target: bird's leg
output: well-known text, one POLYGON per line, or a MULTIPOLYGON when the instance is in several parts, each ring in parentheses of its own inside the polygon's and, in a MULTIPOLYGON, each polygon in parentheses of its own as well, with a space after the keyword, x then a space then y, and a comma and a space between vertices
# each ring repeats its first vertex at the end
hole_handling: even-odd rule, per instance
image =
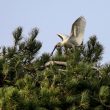
POLYGON ((57 50, 58 55, 62 55, 62 50, 63 48, 62 47, 58 47, 57 50))
POLYGON ((72 49, 75 50, 75 45, 72 44, 72 49))
POLYGON ((83 42, 81 45, 77 46, 74 46, 78 49, 83 50, 84 48, 83 42))
POLYGON ((73 44, 72 43, 69 49, 68 49, 71 54, 72 51, 72 54, 75 50, 75 45, 73 44))
POLYGON ((67 56, 69 54, 72 48, 73 48, 71 43, 67 43, 69 44, 64 45, 64 52, 67 56))
POLYGON ((63 50, 66 55, 68 53, 68 49, 65 45, 63 49, 63 50))

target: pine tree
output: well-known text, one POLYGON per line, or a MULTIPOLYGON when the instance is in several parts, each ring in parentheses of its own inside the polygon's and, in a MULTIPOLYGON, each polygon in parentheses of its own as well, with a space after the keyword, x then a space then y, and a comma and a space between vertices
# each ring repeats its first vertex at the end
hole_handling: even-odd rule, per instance
POLYGON ((103 50, 103 46, 98 42, 96 36, 91 36, 88 42, 81 47, 77 47, 74 49, 68 49, 65 54, 64 49, 59 48, 51 58, 49 53, 44 53, 40 56, 37 55, 42 46, 41 42, 37 40, 38 30, 37 28, 33 28, 27 40, 23 40, 22 32, 23 28, 19 27, 13 32, 14 44, 12 47, 3 47, 1 53, 2 57, 0 59, 0 108, 3 110, 109 110, 110 108, 110 79, 109 81, 110 75, 110 64, 101 65, 100 62, 102 59, 103 50))

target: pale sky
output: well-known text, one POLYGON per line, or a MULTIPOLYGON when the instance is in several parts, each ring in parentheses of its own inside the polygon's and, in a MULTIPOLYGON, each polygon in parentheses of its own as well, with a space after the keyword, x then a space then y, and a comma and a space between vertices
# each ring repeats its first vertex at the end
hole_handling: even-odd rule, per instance
POLYGON ((39 33, 38 38, 43 44, 41 51, 40 50, 41 53, 46 52, 51 52, 54 46, 57 42, 61 41, 57 36, 56 34, 59 33, 66 34, 70 34, 71 26, 74 21, 80 16, 84 16, 87 20, 87 24, 84 37, 84 43, 88 40, 90 36, 95 34, 97 36, 98 40, 102 45, 103 43, 104 49, 103 62, 110 62, 110 55, 109 57, 110 51, 109 44, 110 38, 109 39, 110 33, 110 0, 0 0, 0 38, 1 36, 0 42, 0 46, 7 45, 12 45, 13 40, 12 37, 12 33, 15 28, 19 26, 23 26, 23 34, 25 38, 27 37, 32 28, 37 27, 39 28, 39 33))

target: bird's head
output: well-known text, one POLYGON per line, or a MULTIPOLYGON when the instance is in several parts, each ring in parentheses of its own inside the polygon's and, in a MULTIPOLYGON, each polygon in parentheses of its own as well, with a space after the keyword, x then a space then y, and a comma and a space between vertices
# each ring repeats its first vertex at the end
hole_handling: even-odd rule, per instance
POLYGON ((62 46, 61 42, 60 42, 56 44, 52 52, 51 53, 51 57, 53 54, 54 50, 55 52, 56 47, 57 49, 62 47, 62 46))
POLYGON ((62 45, 61 42, 60 42, 56 44, 55 48, 59 48, 63 46, 62 45))

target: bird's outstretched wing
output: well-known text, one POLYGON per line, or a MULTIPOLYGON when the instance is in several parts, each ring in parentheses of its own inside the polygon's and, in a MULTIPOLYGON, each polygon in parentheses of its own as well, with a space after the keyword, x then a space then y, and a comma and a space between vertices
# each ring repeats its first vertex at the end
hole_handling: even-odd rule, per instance
POLYGON ((72 25, 71 33, 70 36, 69 40, 72 42, 76 42, 78 44, 76 45, 81 45, 83 38, 86 24, 86 22, 85 18, 81 16, 81 17, 78 18, 72 25))
POLYGON ((63 40, 67 39, 66 38, 66 36, 61 34, 56 34, 63 40))

